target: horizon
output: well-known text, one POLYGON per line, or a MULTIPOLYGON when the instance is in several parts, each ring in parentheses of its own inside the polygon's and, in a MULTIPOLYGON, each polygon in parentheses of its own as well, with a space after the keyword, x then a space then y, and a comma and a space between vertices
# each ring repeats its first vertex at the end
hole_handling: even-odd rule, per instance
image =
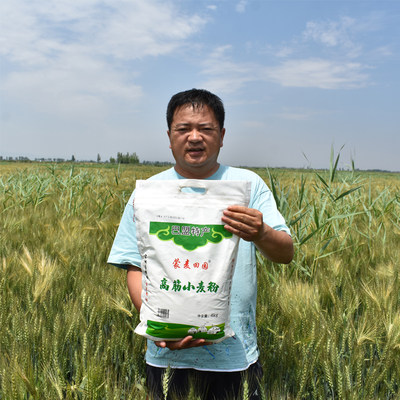
MULTIPOLYGON (((142 166, 151 165, 163 167, 164 166, 174 166, 176 161, 153 161, 145 160, 135 163, 111 162, 112 157, 106 160, 99 159, 99 161, 92 159, 74 159, 76 160, 51 157, 38 157, 34 159, 31 159, 25 156, 11 157, 6 158, 0 155, 0 163, 33 163, 72 164, 76 165, 83 164, 102 164, 130 166, 142 166)), ((250 169, 274 169, 291 170, 314 171, 329 171, 330 167, 322 168, 317 168, 307 167, 301 168, 297 167, 273 166, 237 165, 231 165, 232 167, 250 169)), ((372 169, 361 169, 354 166, 354 170, 348 166, 349 167, 340 167, 336 170, 343 172, 350 172, 354 171, 361 172, 376 172, 400 174, 400 170, 372 169)))

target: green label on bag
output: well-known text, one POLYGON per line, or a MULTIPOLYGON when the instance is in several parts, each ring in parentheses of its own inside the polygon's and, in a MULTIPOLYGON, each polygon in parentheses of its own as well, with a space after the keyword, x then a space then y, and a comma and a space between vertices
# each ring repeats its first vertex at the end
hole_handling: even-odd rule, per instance
POLYGON ((219 243, 225 238, 231 238, 233 234, 224 229, 224 225, 200 225, 176 223, 158 222, 151 221, 149 233, 157 236, 161 240, 165 241, 172 240, 177 245, 181 246, 188 251, 192 251, 200 247, 205 246, 208 242, 215 243, 219 243))
POLYGON ((146 333, 154 337, 165 339, 183 338, 189 335, 196 339, 202 338, 205 339, 214 340, 222 338, 225 335, 224 330, 225 325, 224 323, 216 325, 199 327, 199 326, 179 324, 173 323, 166 323, 149 320, 148 319, 146 333))

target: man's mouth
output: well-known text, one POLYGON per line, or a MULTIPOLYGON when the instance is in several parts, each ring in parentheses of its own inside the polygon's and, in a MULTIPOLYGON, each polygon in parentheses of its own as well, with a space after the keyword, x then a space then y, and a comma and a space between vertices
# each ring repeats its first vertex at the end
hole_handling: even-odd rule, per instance
POLYGON ((203 148, 189 148, 191 149, 187 149, 187 153, 191 154, 192 155, 197 155, 201 154, 204 150, 203 148))

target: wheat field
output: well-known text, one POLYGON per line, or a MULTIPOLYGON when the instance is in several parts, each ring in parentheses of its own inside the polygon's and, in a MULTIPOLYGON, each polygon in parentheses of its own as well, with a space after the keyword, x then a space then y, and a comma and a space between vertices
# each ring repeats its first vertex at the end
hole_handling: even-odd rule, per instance
MULTIPOLYGON (((144 363, 145 341, 132 331, 139 320, 126 290, 125 272, 105 264, 123 210, 137 179, 144 179, 166 168, 146 166, 123 166, 104 164, 33 164, 1 163, 0 168, 0 399, 146 399, 144 363)), ((258 336, 264 375, 261 383, 264 399, 400 399, 400 174, 350 171, 338 171, 332 162, 329 171, 255 169, 272 190, 280 210, 291 228, 296 250, 293 262, 286 267, 258 257, 258 336)), ((240 398, 246 399, 248 395, 245 389, 240 398)))

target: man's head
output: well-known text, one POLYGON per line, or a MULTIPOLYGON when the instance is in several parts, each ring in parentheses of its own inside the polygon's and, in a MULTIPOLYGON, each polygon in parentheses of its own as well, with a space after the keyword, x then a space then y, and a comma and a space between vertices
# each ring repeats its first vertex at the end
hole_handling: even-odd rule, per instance
POLYGON ((199 179, 203 179, 208 177, 215 173, 218 169, 219 165, 217 161, 220 149, 222 147, 225 130, 223 127, 224 123, 224 108, 221 100, 215 95, 205 90, 192 89, 188 91, 179 93, 173 96, 169 102, 167 110, 168 134, 170 142, 170 147, 176 162, 175 168, 178 173, 186 178, 199 179))
POLYGON ((185 105, 191 105, 194 109, 206 106, 211 110, 212 110, 219 125, 220 130, 224 128, 225 111, 222 100, 214 94, 204 89, 193 89, 181 92, 174 95, 169 101, 166 114, 168 129, 170 130, 174 114, 177 109, 185 105))

